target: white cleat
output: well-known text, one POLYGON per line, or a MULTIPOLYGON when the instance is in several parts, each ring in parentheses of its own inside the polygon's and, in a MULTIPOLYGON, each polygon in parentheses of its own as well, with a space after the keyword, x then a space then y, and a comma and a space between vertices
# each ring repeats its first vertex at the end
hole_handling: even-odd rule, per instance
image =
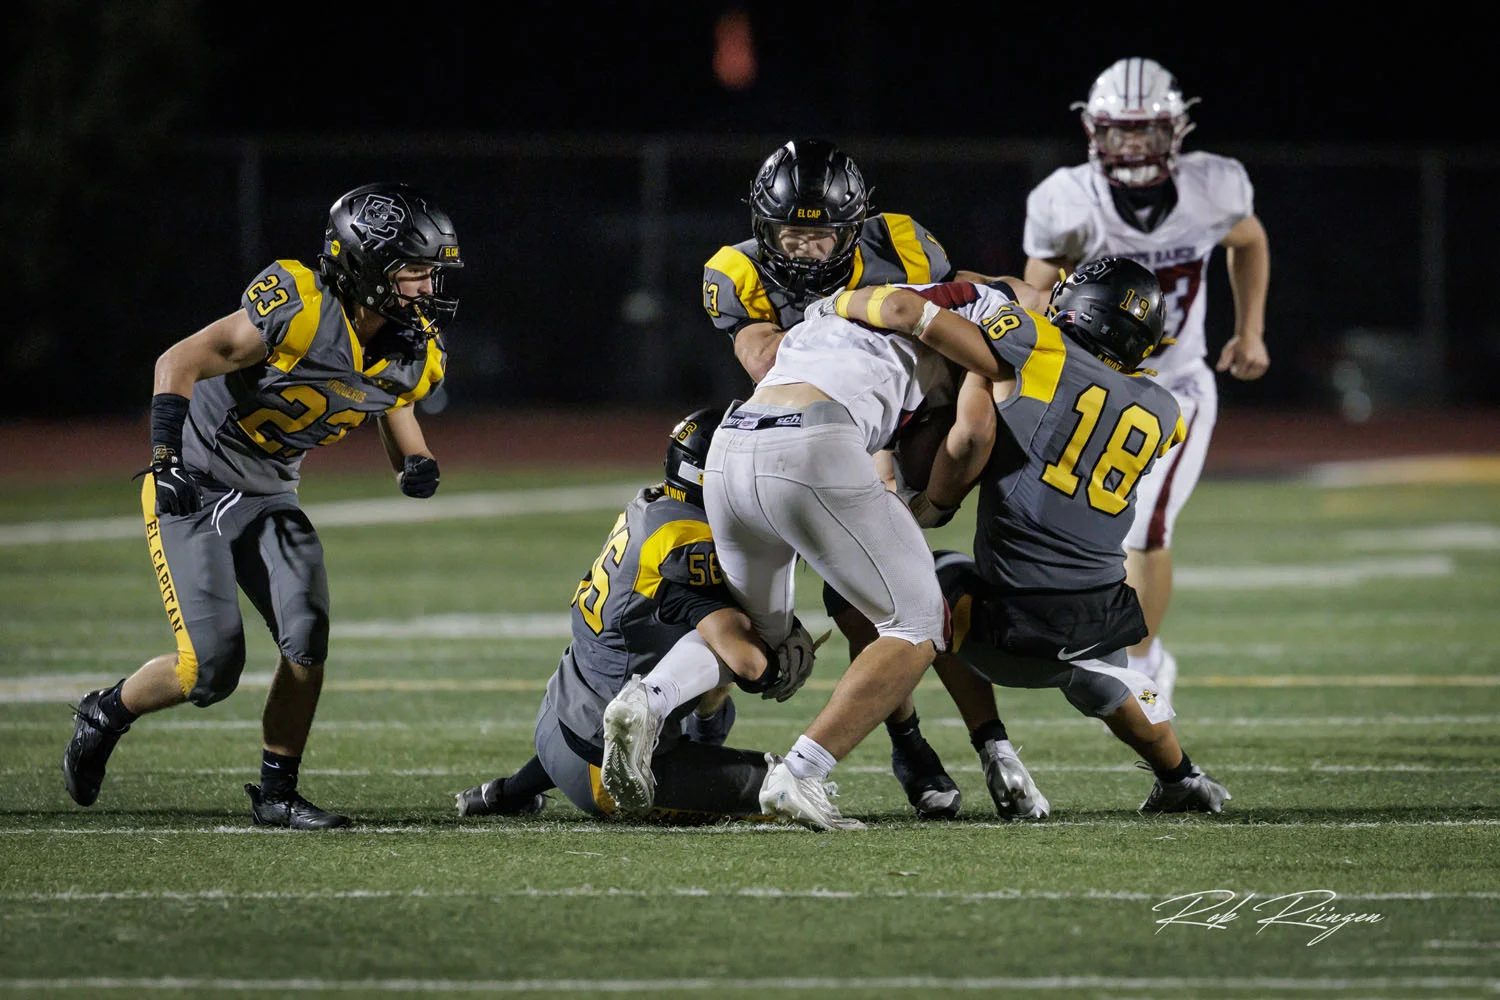
POLYGON ((1221 814, 1223 803, 1233 798, 1224 786, 1205 773, 1197 765, 1193 765, 1190 774, 1180 782, 1163 782, 1158 777, 1151 792, 1139 808, 1142 813, 1199 812, 1221 814))
POLYGON ((662 720, 654 718, 650 710, 645 686, 640 676, 631 676, 605 710, 602 718, 605 744, 601 768, 601 781, 622 815, 639 818, 647 815, 653 806, 656 781, 651 766, 653 754, 658 742, 662 720))
POLYGON ((838 794, 836 784, 811 777, 800 778, 792 774, 782 757, 767 752, 765 758, 769 768, 759 793, 759 803, 763 812, 816 829, 831 830, 860 830, 868 828, 864 823, 856 819, 844 817, 829 798, 838 794))
POLYGON ((1007 821, 1032 819, 1043 820, 1050 816, 1050 804, 1037 788, 1028 771, 1014 750, 997 740, 987 740, 980 754, 986 783, 1000 818, 1007 821))

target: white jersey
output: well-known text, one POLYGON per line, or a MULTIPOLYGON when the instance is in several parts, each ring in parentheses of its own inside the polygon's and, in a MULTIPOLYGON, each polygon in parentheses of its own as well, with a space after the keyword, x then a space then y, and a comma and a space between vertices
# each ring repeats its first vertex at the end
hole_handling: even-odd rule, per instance
POLYGON ((791 327, 780 342, 773 367, 759 383, 759 387, 802 382, 813 385, 846 408, 866 438, 868 452, 872 454, 887 447, 906 416, 916 409, 928 392, 939 388, 947 378, 947 368, 938 354, 926 346, 903 337, 878 332, 830 313, 807 319, 791 327))
POLYGON ((1200 362, 1205 357, 1206 269, 1214 249, 1237 223, 1253 214, 1253 189, 1244 166, 1236 159, 1197 150, 1181 155, 1174 177, 1179 200, 1168 215, 1152 232, 1142 232, 1122 219, 1112 197, 1108 180, 1089 163, 1058 169, 1028 194, 1023 249, 1030 258, 1066 258, 1080 263, 1108 255, 1133 259, 1156 273, 1164 295, 1165 335, 1162 347, 1147 363, 1164 377, 1200 362))

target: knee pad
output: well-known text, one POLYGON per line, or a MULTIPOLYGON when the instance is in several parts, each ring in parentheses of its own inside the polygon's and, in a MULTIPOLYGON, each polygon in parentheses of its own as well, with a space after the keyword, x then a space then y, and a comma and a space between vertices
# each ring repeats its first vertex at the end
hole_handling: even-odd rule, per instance
POLYGON ((1069 681, 1062 689, 1067 700, 1084 715, 1092 717, 1103 717, 1112 713, 1133 695, 1131 688, 1119 678, 1095 671, 1074 667, 1069 681))
POLYGON ((237 687, 245 662, 245 640, 242 630, 231 635, 214 639, 202 649, 195 643, 195 650, 198 654, 196 676, 187 697, 189 702, 198 708, 207 707, 228 697, 237 687))

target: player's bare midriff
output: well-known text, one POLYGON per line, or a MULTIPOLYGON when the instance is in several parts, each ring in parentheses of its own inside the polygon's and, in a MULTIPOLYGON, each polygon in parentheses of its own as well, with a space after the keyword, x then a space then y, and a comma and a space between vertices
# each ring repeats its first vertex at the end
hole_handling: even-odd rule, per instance
POLYGON ((794 407, 798 407, 819 401, 832 401, 831 397, 811 383, 797 382, 780 384, 758 388, 747 402, 794 407))

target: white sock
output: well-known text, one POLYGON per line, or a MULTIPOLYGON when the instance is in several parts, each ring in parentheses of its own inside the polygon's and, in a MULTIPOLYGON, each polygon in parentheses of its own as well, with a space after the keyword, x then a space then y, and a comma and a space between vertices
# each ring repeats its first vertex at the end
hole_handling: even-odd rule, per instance
POLYGON ((1154 679, 1160 667, 1162 660, 1162 647, 1159 637, 1154 637, 1148 647, 1146 654, 1142 656, 1127 653, 1127 664, 1128 668, 1143 674, 1150 678, 1154 679))
POLYGON ((837 762, 829 752, 816 742, 802 734, 785 757, 786 764, 793 775, 799 778, 814 777, 819 779, 826 778, 837 762))
POLYGON ((659 719, 664 718, 682 704, 705 693, 720 684, 720 665, 716 656, 698 632, 694 631, 686 634, 665 654, 657 665, 644 679, 650 711, 659 719))

